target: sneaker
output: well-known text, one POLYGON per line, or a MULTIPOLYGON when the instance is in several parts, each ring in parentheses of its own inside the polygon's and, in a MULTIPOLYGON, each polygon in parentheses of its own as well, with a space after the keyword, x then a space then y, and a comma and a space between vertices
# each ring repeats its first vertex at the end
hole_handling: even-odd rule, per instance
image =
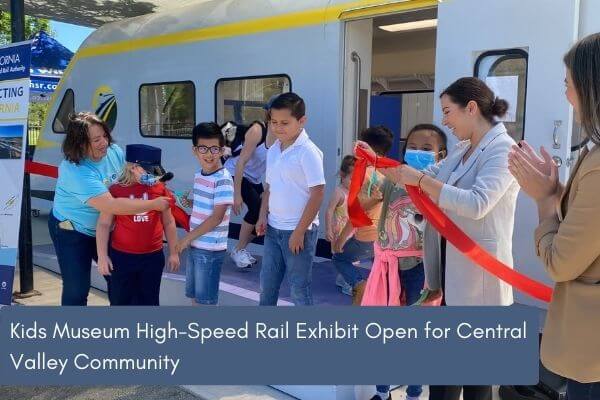
POLYGON ((232 252, 231 250, 230 256, 236 265, 236 267, 242 269, 249 268, 252 264, 249 259, 245 256, 245 254, 240 251, 233 250, 232 252))
POLYGON ((245 248, 243 249, 241 249, 237 252, 243 253, 244 255, 251 264, 255 264, 257 262, 257 258, 256 260, 245 248))
POLYGON ((351 285, 346 282, 344 282, 344 284, 341 288, 341 292, 344 294, 349 296, 353 296, 354 293, 353 288, 351 285))
POLYGON ((421 291, 420 298, 416 302, 411 305, 414 306, 440 306, 442 301, 443 295, 442 290, 438 289, 439 290, 431 290, 426 288, 421 291))
POLYGON ((389 395, 385 398, 382 398, 380 395, 376 394, 369 400, 391 400, 391 394, 387 394, 389 395))
POLYGON ((349 296, 353 296, 353 289, 351 285, 346 282, 341 274, 337 274, 335 282, 336 286, 340 288, 342 293, 349 296))

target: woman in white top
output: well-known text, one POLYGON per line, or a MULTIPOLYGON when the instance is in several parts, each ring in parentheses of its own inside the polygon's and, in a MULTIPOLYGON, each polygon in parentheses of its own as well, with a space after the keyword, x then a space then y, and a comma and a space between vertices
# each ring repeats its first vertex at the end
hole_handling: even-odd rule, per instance
MULTIPOLYGON (((266 155, 268 147, 276 140, 268 130, 266 125, 256 120, 243 132, 237 132, 237 141, 235 131, 243 128, 232 123, 225 124, 222 129, 231 148, 232 156, 227 159, 224 166, 230 173, 234 180, 234 200, 233 211, 238 216, 242 210, 242 203, 245 203, 248 209, 242 221, 237 245, 231 252, 231 257, 238 268, 248 268, 257 261, 246 249, 247 245, 254 237, 253 231, 259 216, 261 201, 263 190, 262 182, 266 169, 266 155)), ((273 99, 264 107, 268 118, 268 109, 273 99)))

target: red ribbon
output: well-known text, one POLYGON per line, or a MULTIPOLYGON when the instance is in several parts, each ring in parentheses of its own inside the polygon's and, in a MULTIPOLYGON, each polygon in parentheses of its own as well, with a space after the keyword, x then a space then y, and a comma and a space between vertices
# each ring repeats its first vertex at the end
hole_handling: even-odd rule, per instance
POLYGON ((184 229, 186 232, 190 232, 190 215, 187 214, 186 211, 178 206, 175 200, 175 196, 165 185, 165 189, 167 194, 167 196, 171 198, 170 205, 171 212, 175 220, 177 226, 184 229))
POLYGON ((25 164, 25 172, 49 177, 52 178, 58 178, 58 168, 54 166, 46 164, 34 162, 26 159, 25 164))
MULTIPOLYGON (((518 272, 495 258, 469 237, 451 220, 443 212, 431 199, 414 186, 407 186, 406 190, 415 205, 423 215, 443 237, 469 259, 490 273, 524 293, 544 302, 550 302, 553 289, 518 272)), ((349 219, 354 227, 370 226, 372 222, 361 207, 358 197, 365 175, 367 165, 373 165, 377 168, 387 168, 399 166, 399 162, 386 158, 373 157, 363 149, 356 147, 356 154, 357 158, 352 178, 348 198, 348 205, 349 219)))

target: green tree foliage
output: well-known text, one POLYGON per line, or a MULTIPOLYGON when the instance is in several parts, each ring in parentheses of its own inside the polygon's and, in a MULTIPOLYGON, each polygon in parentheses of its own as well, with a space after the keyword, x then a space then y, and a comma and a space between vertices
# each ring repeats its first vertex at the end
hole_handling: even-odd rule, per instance
POLYGON ((29 125, 39 127, 41 126, 45 119, 48 111, 48 103, 44 102, 42 103, 30 103, 29 108, 29 125))
MULTIPOLYGON (((25 16, 25 35, 26 39, 30 38, 34 34, 42 30, 52 36, 54 35, 50 28, 50 21, 47 19, 25 16)), ((11 43, 11 18, 9 12, 0 11, 0 45, 11 43)))

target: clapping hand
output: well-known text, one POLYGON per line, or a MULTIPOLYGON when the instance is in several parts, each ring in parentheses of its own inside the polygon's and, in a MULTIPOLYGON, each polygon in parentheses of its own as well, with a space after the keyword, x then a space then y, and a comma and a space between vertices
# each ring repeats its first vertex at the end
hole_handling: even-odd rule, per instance
POLYGON ((514 145, 509 155, 509 170, 515 178, 525 193, 537 201, 547 198, 553 195, 557 192, 558 184, 558 167, 554 162, 550 154, 541 146, 541 156, 536 153, 531 146, 522 140, 521 147, 514 145))

